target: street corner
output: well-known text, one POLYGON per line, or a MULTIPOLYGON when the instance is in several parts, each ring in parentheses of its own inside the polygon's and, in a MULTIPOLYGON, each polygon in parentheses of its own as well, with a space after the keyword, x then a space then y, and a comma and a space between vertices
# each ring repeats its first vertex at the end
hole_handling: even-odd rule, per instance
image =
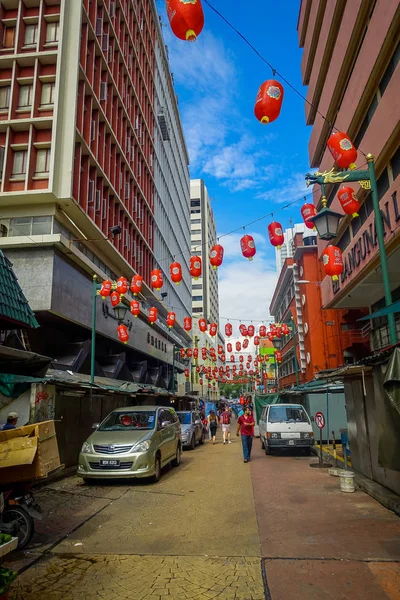
POLYGON ((366 562, 346 560, 274 560, 264 559, 263 566, 268 593, 273 600, 286 600, 294 597, 294 588, 296 600, 307 600, 324 596, 331 598, 340 598, 340 600, 400 600, 400 564, 395 562, 366 562))
POLYGON ((203 600, 217 598, 221 600, 264 600, 265 598, 260 559, 211 557, 173 557, 109 556, 105 555, 99 556, 81 555, 77 557, 53 556, 49 555, 18 578, 9 596, 10 600, 75 600, 101 598, 109 600, 125 599, 134 600, 161 599, 168 597, 174 600, 186 599, 203 600))

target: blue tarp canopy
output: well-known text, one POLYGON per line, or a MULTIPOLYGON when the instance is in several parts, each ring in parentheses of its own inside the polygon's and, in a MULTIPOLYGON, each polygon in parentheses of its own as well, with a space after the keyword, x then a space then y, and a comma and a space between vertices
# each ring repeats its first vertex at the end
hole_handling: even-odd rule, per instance
POLYGON ((381 309, 375 312, 358 319, 358 321, 368 320, 386 316, 389 314, 398 313, 400 313, 400 300, 393 303, 388 306, 381 309))

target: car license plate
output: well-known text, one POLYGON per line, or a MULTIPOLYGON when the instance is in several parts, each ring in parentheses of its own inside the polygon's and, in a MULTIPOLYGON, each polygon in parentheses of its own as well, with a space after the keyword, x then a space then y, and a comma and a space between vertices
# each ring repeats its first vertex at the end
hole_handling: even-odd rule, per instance
POLYGON ((34 500, 33 496, 30 494, 26 494, 24 498, 26 505, 28 505, 33 504, 34 500))
POLYGON ((100 466, 112 466, 119 467, 120 465, 120 460, 110 459, 103 459, 105 460, 100 460, 100 466))
POLYGON ((289 441, 288 439, 288 444, 292 446, 294 446, 296 443, 296 441, 292 439, 290 439, 289 441))

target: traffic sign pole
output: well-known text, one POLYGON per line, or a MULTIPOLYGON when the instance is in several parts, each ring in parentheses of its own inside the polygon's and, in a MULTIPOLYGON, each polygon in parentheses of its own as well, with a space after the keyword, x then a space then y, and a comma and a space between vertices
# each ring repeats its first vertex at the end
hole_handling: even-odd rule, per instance
POLYGON ((314 419, 316 424, 319 429, 319 438, 320 447, 319 458, 319 462, 310 464, 310 466, 315 467, 330 467, 331 465, 323 462, 322 441, 322 431, 325 426, 325 418, 323 414, 323 413, 318 411, 315 415, 314 419))

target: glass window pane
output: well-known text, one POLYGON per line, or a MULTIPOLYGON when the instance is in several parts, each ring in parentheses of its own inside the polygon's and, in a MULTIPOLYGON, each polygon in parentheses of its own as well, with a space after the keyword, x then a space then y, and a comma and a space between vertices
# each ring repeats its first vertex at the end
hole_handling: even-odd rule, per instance
POLYGON ((42 84, 41 105, 53 105, 54 103, 54 91, 55 85, 54 81, 49 83, 44 83, 42 84))
POLYGON ((52 216, 43 216, 39 217, 34 217, 32 224, 32 235, 40 235, 51 234, 52 228, 52 216))
POLYGON ((21 217, 19 218, 12 218, 10 221, 10 229, 9 236, 16 236, 31 235, 32 217, 21 217))
POLYGON ((19 105, 17 106, 22 107, 30 107, 31 105, 32 91, 32 85, 24 85, 20 87, 19 105))
POLYGON ((14 175, 18 175, 25 174, 26 172, 26 165, 27 151, 15 151, 14 154, 13 169, 12 174, 14 175))
POLYGON ((5 27, 4 32, 3 40, 3 44, 5 48, 13 48, 14 46, 15 32, 15 27, 5 27))
POLYGON ((59 27, 59 23, 57 22, 51 22, 47 24, 46 35, 46 41, 47 43, 56 42, 58 41, 59 27))
POLYGON ((33 24, 31 25, 27 25, 25 29, 25 45, 31 45, 36 44, 37 40, 37 28, 38 28, 37 24, 33 24))
POLYGON ((9 108, 10 94, 10 86, 6 86, 4 87, 0 87, 0 110, 9 108))
POLYGON ((37 151, 36 168, 35 172, 36 174, 41 173, 48 173, 49 171, 50 155, 50 149, 42 149, 37 151))

